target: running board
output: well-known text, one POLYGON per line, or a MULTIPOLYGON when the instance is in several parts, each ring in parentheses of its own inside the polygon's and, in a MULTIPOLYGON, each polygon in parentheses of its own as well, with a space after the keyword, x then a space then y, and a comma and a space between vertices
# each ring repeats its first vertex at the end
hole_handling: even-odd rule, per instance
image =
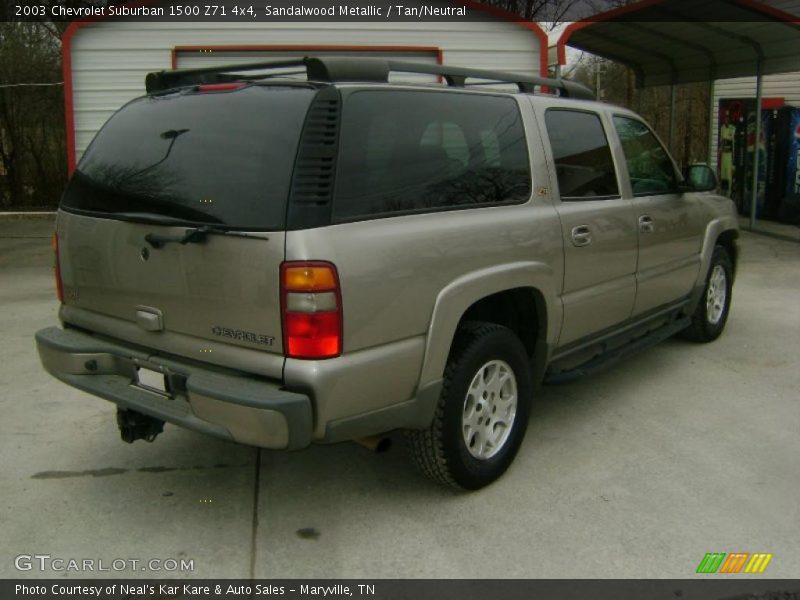
POLYGON ((547 373, 544 380, 545 384, 559 384, 571 382, 575 380, 598 372, 619 360, 625 357, 651 347, 685 329, 691 324, 691 317, 682 317, 662 327, 619 347, 604 353, 588 361, 568 370, 547 373))

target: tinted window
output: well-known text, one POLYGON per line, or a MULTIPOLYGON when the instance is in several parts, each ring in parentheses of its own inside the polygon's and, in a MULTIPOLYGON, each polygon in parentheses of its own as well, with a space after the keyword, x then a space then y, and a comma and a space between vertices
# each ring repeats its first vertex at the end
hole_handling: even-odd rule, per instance
POLYGON ((623 117, 614 117, 614 124, 624 151, 628 168, 632 189, 634 195, 647 195, 672 192, 676 190, 676 177, 673 164, 668 154, 655 136, 645 124, 637 120, 623 117))
POLYGON ((274 229, 283 227, 294 156, 305 116, 313 94, 310 89, 252 86, 238 91, 204 93, 188 92, 137 99, 116 113, 99 132, 80 162, 63 198, 62 206, 95 214, 132 213, 153 213, 192 223, 217 223, 244 229, 274 229))
POLYGON ((551 109, 546 112, 545 120, 556 168, 560 197, 565 200, 584 200, 617 197, 619 193, 613 160, 602 124, 598 115, 591 113, 568 110, 557 110, 551 109))
POLYGON ((528 199, 531 187, 527 149, 522 122, 516 102, 510 98, 449 93, 377 90, 356 92, 345 98, 334 211, 337 220, 438 209, 465 208, 482 205, 521 202, 528 199))

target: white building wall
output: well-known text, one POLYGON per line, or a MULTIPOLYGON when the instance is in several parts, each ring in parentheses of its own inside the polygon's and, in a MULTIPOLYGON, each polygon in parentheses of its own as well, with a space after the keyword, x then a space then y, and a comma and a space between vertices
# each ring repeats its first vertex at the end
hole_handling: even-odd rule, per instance
MULTIPOLYGON (((144 94, 144 77, 150 71, 172 68, 172 50, 177 46, 273 45, 408 46, 439 47, 444 64, 504 70, 529 75, 540 75, 540 41, 533 32, 511 22, 410 22, 297 23, 293 22, 253 23, 191 22, 100 22, 78 28, 71 40, 72 104, 73 108, 76 160, 80 157, 100 127, 117 109, 130 100, 144 94)), ((179 66, 190 65, 191 57, 178 55, 179 66)), ((416 55, 415 60, 434 60, 434 56, 416 55)))

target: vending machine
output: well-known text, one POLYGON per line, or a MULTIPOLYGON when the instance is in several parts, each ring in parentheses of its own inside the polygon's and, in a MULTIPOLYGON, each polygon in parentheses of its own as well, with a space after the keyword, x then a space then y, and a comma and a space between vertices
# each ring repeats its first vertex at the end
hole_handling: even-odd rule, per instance
POLYGON ((788 146, 785 137, 785 133, 789 127, 790 108, 783 107, 766 111, 766 172, 765 195, 762 216, 767 219, 777 219, 779 207, 782 199, 785 194, 785 188, 788 146))
POLYGON ((756 182, 756 218, 765 218, 765 204, 767 184, 767 168, 768 164, 767 141, 770 134, 770 120, 768 111, 761 111, 761 125, 758 139, 756 142, 756 121, 757 115, 755 101, 746 103, 745 118, 746 143, 744 157, 744 163, 741 167, 743 175, 742 197, 739 205, 742 213, 749 215, 751 211, 753 176, 753 170, 755 166, 754 152, 758 151, 758 176, 756 182))
POLYGON ((756 201, 756 218, 775 219, 786 222, 800 224, 800 107, 782 106, 782 99, 766 99, 762 109, 761 132, 757 143, 755 137, 756 104, 754 99, 724 99, 719 101, 718 159, 717 163, 721 192, 734 200, 740 213, 749 216, 752 194, 754 154, 757 150, 759 159, 756 201))
POLYGON ((777 216, 780 221, 796 224, 800 224, 800 108, 792 108, 787 111, 786 120, 787 124, 782 135, 783 139, 779 141, 779 145, 785 149, 784 160, 785 170, 783 190, 784 194, 778 206, 777 216))
POLYGON ((719 103, 719 115, 717 171, 719 180, 720 192, 736 202, 737 207, 741 207, 742 193, 744 181, 744 162, 746 142, 745 113, 744 101, 736 99, 721 99, 719 103))
POLYGON ((759 153, 759 170, 757 205, 757 216, 762 217, 766 187, 767 135, 766 130, 769 126, 768 120, 762 111, 762 126, 758 145, 755 141, 755 124, 756 112, 754 99, 723 99, 719 101, 718 158, 717 164, 721 193, 733 199, 740 213, 749 215, 753 172, 753 159, 756 146, 759 153))

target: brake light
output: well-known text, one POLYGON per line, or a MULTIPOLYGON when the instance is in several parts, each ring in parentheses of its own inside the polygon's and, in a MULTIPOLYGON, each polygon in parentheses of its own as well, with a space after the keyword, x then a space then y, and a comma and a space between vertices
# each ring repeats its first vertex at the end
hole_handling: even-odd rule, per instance
POLYGON ((340 355, 342 351, 342 323, 341 294, 337 271, 334 265, 328 262, 316 261, 304 262, 294 261, 281 264, 281 297, 284 352, 286 356, 291 358, 312 359, 332 358, 340 355))
POLYGON ((197 86, 196 90, 203 93, 228 91, 240 89, 247 85, 244 83, 219 83, 217 84, 202 84, 197 86))
POLYGON ((54 272, 56 287, 56 292, 58 300, 63 303, 63 287, 60 268, 59 251, 59 244, 57 232, 54 232, 52 239, 52 246, 54 254, 54 272))

